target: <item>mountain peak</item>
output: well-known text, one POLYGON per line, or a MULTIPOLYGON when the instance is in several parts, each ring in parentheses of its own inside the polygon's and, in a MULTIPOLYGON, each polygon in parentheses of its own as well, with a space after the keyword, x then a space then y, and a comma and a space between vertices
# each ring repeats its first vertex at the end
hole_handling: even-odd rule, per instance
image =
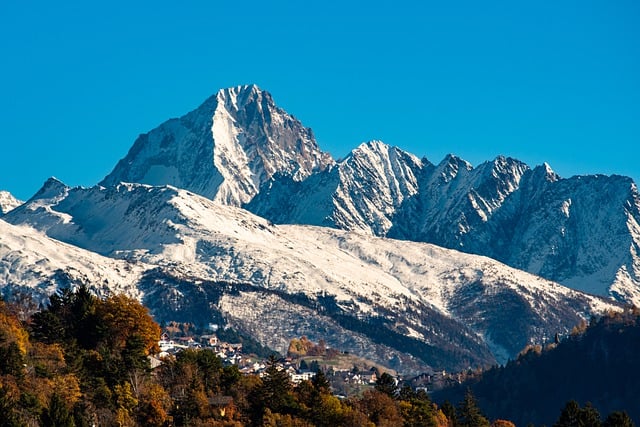
POLYGON ((60 196, 64 194, 68 191, 69 187, 61 181, 55 177, 48 178, 40 189, 30 200, 41 199, 49 199, 54 198, 60 196))
POLYGON ((445 182, 448 182, 455 178, 461 170, 467 171, 471 171, 474 167, 468 162, 459 157, 452 154, 447 154, 443 160, 437 165, 437 169, 439 172, 439 174, 445 182))
POLYGON ((270 94, 251 83, 220 90, 193 111, 178 119, 172 119, 138 138, 127 155, 100 184, 106 186, 115 185, 120 182, 135 182, 153 185, 170 185, 185 189, 222 203, 237 206, 245 205, 257 194, 261 186, 267 182, 276 174, 289 176, 298 181, 334 163, 330 155, 320 150, 310 129, 306 128, 295 118, 276 106, 270 94))
POLYGON ((561 179, 559 175, 554 172, 548 163, 545 162, 541 165, 537 165, 533 170, 533 175, 539 179, 543 179, 548 182, 555 182, 561 179))
POLYGON ((350 156, 356 155, 357 153, 368 152, 378 152, 376 153, 388 152, 392 147, 380 140, 370 140, 362 143, 357 147, 351 151, 350 156))
POLYGON ((272 104, 273 104, 273 99, 269 93, 260 89, 256 84, 247 84, 219 90, 216 95, 217 100, 221 103, 228 106, 232 106, 236 109, 240 109, 253 100, 257 100, 263 98, 272 104))
POLYGON ((0 191, 0 216, 5 214, 17 207, 21 205, 23 202, 15 198, 10 192, 6 191, 0 191))

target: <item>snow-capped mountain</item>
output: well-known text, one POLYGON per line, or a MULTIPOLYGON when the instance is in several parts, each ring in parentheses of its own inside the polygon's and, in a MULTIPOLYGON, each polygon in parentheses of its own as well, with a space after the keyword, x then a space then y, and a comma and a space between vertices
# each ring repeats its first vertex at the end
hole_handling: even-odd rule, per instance
POLYGON ((630 178, 597 175, 562 179, 546 164, 533 169, 518 160, 502 157, 475 167, 451 154, 437 165, 379 141, 365 142, 338 163, 319 149, 311 131, 273 103, 272 96, 252 85, 222 90, 185 116, 168 121, 138 138, 129 152, 98 187, 72 189, 53 177, 25 204, 0 192, 0 289, 5 295, 28 288, 41 297, 61 286, 88 283, 97 293, 124 292, 142 299, 159 319, 227 323, 282 352, 291 338, 306 335, 409 373, 430 367, 454 370, 507 360, 531 342, 541 342, 569 329, 581 319, 618 305, 575 289, 640 305, 640 194, 630 178))
POLYGON ((296 183, 276 175, 245 208, 276 223, 298 223, 320 225, 414 241, 427 242, 493 258, 515 267, 584 291, 613 297, 621 301, 640 304, 640 209, 638 188, 630 179, 618 176, 585 176, 562 179, 546 164, 532 169, 518 160, 501 157, 474 168, 467 162, 451 154, 437 165, 381 143, 373 142, 361 146, 332 168, 296 183))
POLYGON ((22 204, 23 202, 15 198, 10 192, 6 191, 0 191, 0 216, 1 216, 18 206, 22 204))
POLYGON ((418 192, 418 180, 426 164, 414 156, 395 147, 391 147, 379 141, 373 141, 361 145, 351 152, 348 157, 330 169, 320 172, 297 184, 286 177, 276 176, 266 184, 252 202, 245 205, 248 210, 278 223, 305 224, 328 226, 351 230, 357 230, 378 235, 385 235, 393 225, 393 217, 401 205, 418 192))
POLYGON ((139 137, 127 155, 100 184, 107 186, 125 182, 134 182, 155 185, 169 184, 192 191, 223 203, 237 206, 249 202, 263 184, 275 174, 287 175, 297 182, 316 172, 321 171, 333 163, 331 156, 320 151, 311 130, 305 127, 295 118, 276 106, 270 94, 260 90, 255 84, 221 90, 195 110, 178 119, 169 120, 150 132, 139 137))
POLYGON ((533 169, 518 160, 502 157, 475 167, 456 156, 449 155, 437 165, 379 141, 362 144, 343 160, 336 163, 318 148, 311 131, 274 104, 270 95, 254 86, 243 86, 220 91, 197 109, 181 118, 170 120, 137 140, 129 153, 103 182, 106 186, 124 182, 170 185, 189 190, 218 202, 243 207, 276 223, 319 225, 429 243, 491 257, 513 266, 578 289, 613 297, 621 301, 640 304, 640 237, 637 231, 640 218, 637 187, 627 178, 602 176, 562 179, 546 164, 533 169))
POLYGON ((28 292, 40 301, 44 301, 59 288, 74 285, 85 284, 97 294, 102 295, 119 292, 138 297, 140 293, 136 285, 142 276, 142 271, 148 268, 140 263, 134 263, 105 257, 51 238, 29 226, 15 226, 0 219, 0 282, 2 286, 2 294, 8 295, 18 292, 28 292))
MULTIPOLYGON (((104 262, 108 269, 128 272, 118 286, 134 287, 159 319, 186 318, 204 323, 214 319, 228 323, 282 352, 291 338, 304 334, 313 339, 324 338, 330 345, 372 358, 406 372, 417 372, 427 367, 458 369, 501 361, 514 356, 526 343, 548 341, 556 332, 565 333, 583 317, 617 307, 603 299, 589 296, 504 265, 489 258, 457 252, 427 244, 388 239, 360 233, 310 226, 273 224, 242 209, 217 203, 188 191, 168 186, 158 187, 139 184, 123 184, 111 187, 71 188, 51 178, 33 198, 3 217, 13 230, 37 229, 38 240, 54 239, 83 248, 69 253, 70 263, 91 263, 93 271, 104 262), (86 258, 86 251, 102 254, 86 258)), ((16 238, 3 245, 4 251, 15 253, 16 238)), ((5 280, 11 280, 11 269, 7 269, 5 280)))

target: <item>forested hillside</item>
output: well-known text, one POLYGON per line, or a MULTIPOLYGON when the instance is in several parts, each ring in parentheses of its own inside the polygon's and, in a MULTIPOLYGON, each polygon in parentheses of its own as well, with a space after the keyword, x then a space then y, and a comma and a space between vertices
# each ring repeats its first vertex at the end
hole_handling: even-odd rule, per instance
POLYGON ((264 376, 241 375, 236 365, 224 366, 212 350, 184 350, 152 370, 148 356, 156 352, 161 330, 143 306, 133 299, 118 295, 99 300, 82 287, 75 292, 65 290, 53 296, 47 308, 27 317, 21 307, 0 302, 0 426, 42 425, 47 426, 166 426, 170 425, 233 426, 320 426, 419 425, 446 426, 448 421, 445 415, 432 404, 426 394, 406 390, 402 395, 395 393, 395 384, 389 375, 383 375, 379 390, 373 389, 356 398, 341 400, 331 394, 329 384, 321 371, 310 381, 305 381, 294 387, 287 373, 277 369, 275 358, 271 358, 264 376))
POLYGON ((477 398, 481 409, 492 418, 498 416, 512 420, 518 425, 526 426, 530 423, 551 425, 558 420, 558 415, 563 409, 575 412, 576 406, 587 407, 599 412, 603 417, 615 411, 626 411, 637 424, 640 419, 640 371, 637 366, 640 359, 640 310, 628 309, 621 313, 611 313, 586 325, 575 328, 571 335, 558 344, 553 343, 543 348, 539 346, 529 347, 515 360, 502 367, 497 367, 480 374, 456 387, 442 390, 434 395, 435 402, 459 401, 469 388, 477 398), (567 402, 572 400, 573 404, 566 408, 567 402))

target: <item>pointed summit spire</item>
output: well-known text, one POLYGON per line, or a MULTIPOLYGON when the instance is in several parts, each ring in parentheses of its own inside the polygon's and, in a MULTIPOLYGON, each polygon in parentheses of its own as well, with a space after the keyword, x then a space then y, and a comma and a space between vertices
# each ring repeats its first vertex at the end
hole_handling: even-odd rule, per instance
POLYGON ((155 185, 172 185, 176 187, 186 189, 222 203, 238 206, 248 203, 274 174, 289 176, 298 181, 334 163, 330 155, 320 150, 311 131, 282 109, 276 106, 270 94, 253 84, 224 88, 208 99, 198 108, 178 119, 169 120, 150 132, 140 136, 127 155, 101 183, 107 187, 122 182, 134 182, 155 185))

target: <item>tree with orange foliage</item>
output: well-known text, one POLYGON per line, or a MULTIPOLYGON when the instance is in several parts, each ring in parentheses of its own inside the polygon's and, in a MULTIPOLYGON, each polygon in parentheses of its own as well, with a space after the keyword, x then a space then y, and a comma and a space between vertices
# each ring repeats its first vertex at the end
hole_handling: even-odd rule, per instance
POLYGON ((97 302, 95 311, 98 321, 100 337, 106 346, 113 350, 124 350, 130 340, 134 337, 140 338, 145 355, 153 354, 159 351, 158 344, 161 333, 159 325, 154 321, 145 307, 136 300, 125 295, 118 294, 97 302))

